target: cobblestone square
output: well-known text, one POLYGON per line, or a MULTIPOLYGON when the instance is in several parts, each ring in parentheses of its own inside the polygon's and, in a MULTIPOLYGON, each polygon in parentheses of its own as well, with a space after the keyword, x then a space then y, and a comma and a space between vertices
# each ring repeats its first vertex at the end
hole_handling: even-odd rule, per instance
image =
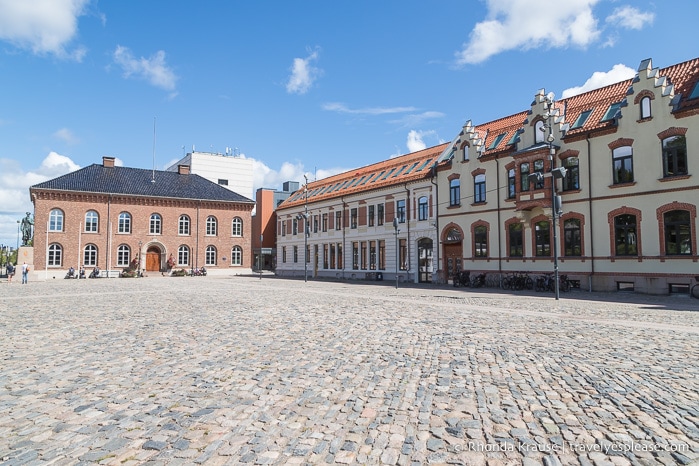
POLYGON ((572 292, 555 301, 550 294, 516 294, 434 286, 410 286, 356 282, 324 282, 245 277, 155 277, 136 279, 56 280, 0 285, 0 465, 320 464, 607 465, 699 464, 699 301, 687 298, 572 292))

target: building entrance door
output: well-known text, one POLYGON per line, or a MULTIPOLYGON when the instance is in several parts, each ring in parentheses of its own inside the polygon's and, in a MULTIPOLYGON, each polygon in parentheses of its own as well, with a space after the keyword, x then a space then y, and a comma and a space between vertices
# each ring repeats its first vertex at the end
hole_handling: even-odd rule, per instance
POLYGON ((455 273, 462 270, 463 247, 461 242, 457 243, 444 245, 444 268, 446 275, 447 282, 452 279, 455 273))
POLYGON ((157 272, 161 270, 161 250, 156 246, 150 246, 147 251, 146 258, 146 271, 152 271, 157 272))
POLYGON ((420 283, 432 283, 433 256, 433 243, 432 239, 426 238, 418 240, 418 258, 419 272, 418 279, 420 283))

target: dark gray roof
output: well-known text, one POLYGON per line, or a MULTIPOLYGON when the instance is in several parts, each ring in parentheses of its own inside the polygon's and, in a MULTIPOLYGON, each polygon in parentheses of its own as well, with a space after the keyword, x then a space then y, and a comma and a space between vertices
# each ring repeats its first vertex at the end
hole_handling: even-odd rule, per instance
POLYGON ((254 201, 232 191, 195 174, 181 174, 173 172, 114 166, 109 168, 99 164, 94 164, 48 181, 34 185, 30 189, 38 189, 131 195, 135 196, 220 201, 248 203, 254 203, 254 201))

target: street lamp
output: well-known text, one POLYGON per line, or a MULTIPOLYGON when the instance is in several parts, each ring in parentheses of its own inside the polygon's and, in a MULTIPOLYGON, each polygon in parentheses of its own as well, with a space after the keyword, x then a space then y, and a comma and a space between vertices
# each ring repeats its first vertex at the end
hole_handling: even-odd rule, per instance
POLYGON ((400 231, 398 227, 399 224, 398 219, 394 217, 393 222, 394 231, 395 237, 395 248, 396 252, 395 265, 395 288, 398 289, 398 272, 399 258, 398 235, 400 231))
POLYGON ((263 241, 263 234, 260 234, 260 249, 258 255, 258 266, 259 278, 261 281, 262 277, 261 260, 262 255, 263 241))
POLYGON ((309 226, 308 201, 308 187, 307 189, 308 180, 307 175, 304 174, 305 183, 304 186, 304 193, 305 197, 304 212, 303 214, 298 214, 296 219, 300 220, 303 219, 304 223, 304 282, 307 282, 308 276, 309 251, 308 248, 309 226))
POLYGON ((556 220, 562 213, 562 202, 560 196, 557 195, 556 180, 564 178, 567 171, 565 167, 554 168, 555 162, 555 149, 553 145, 554 140, 552 119, 554 102, 552 93, 545 97, 545 103, 547 110, 543 116, 547 121, 547 125, 542 128, 542 132, 548 129, 549 133, 547 137, 547 141, 549 148, 550 174, 546 175, 540 172, 536 172, 529 175, 530 181, 540 183, 547 177, 551 177, 551 200, 553 239, 554 271, 554 279, 555 299, 559 300, 560 295, 559 280, 558 255, 558 246, 556 220))

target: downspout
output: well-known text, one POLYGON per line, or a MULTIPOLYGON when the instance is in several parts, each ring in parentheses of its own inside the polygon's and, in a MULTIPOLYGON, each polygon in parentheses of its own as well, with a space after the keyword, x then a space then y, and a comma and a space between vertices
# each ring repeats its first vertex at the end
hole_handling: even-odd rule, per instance
POLYGON ((111 247, 111 214, 110 216, 112 194, 110 193, 108 194, 107 213, 107 223, 106 227, 107 229, 106 233, 107 257, 107 268, 106 266, 107 274, 108 279, 110 275, 109 272, 111 269, 111 258, 112 254, 111 247))
POLYGON ((196 249, 195 256, 195 268, 198 268, 199 240, 199 237, 200 233, 199 229, 200 213, 200 208, 202 200, 201 199, 197 201, 196 222, 196 232, 195 245, 196 249))
POLYGON ((406 243, 407 249, 406 253, 407 255, 407 267, 406 274, 409 278, 411 271, 411 255, 410 250, 411 250, 410 227, 410 222, 411 218, 410 214, 412 210, 412 206, 410 200, 410 191, 408 188, 408 183, 406 182, 404 186, 406 193, 406 213, 407 235, 407 239, 406 243))
MULTIPOLYGON (((344 195, 342 195, 341 198, 342 210, 341 208, 342 240, 342 256, 343 254, 342 261, 343 267, 342 269, 343 279, 345 279, 346 259, 346 250, 347 252, 346 243, 346 236, 344 220, 345 216, 345 208, 344 195)), ((352 259, 353 261, 353 257, 351 255, 352 259)))
POLYGON ((500 173, 499 160, 497 156, 495 159, 496 163, 496 199, 497 221, 497 229, 498 259, 498 273, 499 277, 502 277, 502 255, 501 232, 501 220, 500 185, 499 186, 500 173))
POLYGON ((431 182, 435 187, 435 207, 434 211, 436 240, 436 248, 432 251, 436 251, 436 262, 437 266, 436 275, 441 282, 441 276, 439 272, 440 268, 439 254, 440 250, 439 219, 439 215, 438 208, 439 210, 438 184, 434 181, 437 176, 437 167, 438 163, 436 161, 432 168, 432 173, 431 182))
POLYGON ((590 233, 590 238, 589 242, 590 246, 590 253, 591 271, 588 280, 588 291, 592 292, 592 279, 595 272, 594 235, 594 231, 593 224, 594 218, 592 214, 592 185, 591 180, 592 176, 591 163, 592 158, 591 155, 591 146, 590 133, 588 132, 586 136, 588 163, 588 207, 590 227, 589 229, 590 233))

